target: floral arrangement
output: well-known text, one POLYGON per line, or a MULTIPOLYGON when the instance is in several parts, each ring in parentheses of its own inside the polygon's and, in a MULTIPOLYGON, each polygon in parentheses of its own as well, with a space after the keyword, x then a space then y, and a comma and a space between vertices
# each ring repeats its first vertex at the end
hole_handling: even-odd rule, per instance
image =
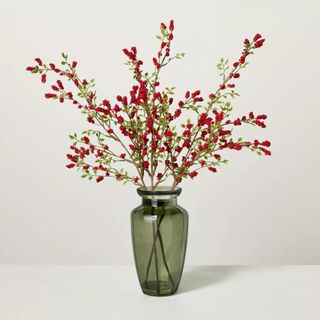
POLYGON ((266 114, 256 115, 252 112, 239 118, 232 119, 232 106, 230 101, 239 95, 235 90, 236 82, 240 77, 241 71, 248 65, 247 58, 266 41, 257 33, 252 40, 245 39, 243 44, 244 48, 239 59, 230 66, 228 60, 222 59, 217 65, 221 78, 221 83, 213 93, 209 94, 206 100, 202 97, 200 90, 187 91, 182 99, 174 102, 174 87, 160 88, 159 76, 162 69, 172 61, 184 57, 183 52, 171 56, 171 44, 173 39, 174 21, 171 20, 168 26, 161 22, 160 33, 157 37, 160 41, 160 47, 157 56, 153 58, 154 70, 150 73, 142 70, 143 63, 138 57, 136 46, 122 50, 128 59, 126 64, 133 74, 134 83, 128 96, 117 96, 115 103, 107 99, 98 100, 96 93, 94 80, 87 80, 79 76, 76 61, 70 62, 67 54, 62 54, 61 66, 51 63, 43 63, 39 57, 35 59, 36 65, 27 67, 26 70, 41 76, 41 82, 46 83, 48 74, 54 74, 58 79, 51 87, 51 92, 45 94, 45 98, 56 100, 62 103, 68 100, 82 112, 92 127, 79 135, 75 133, 70 135, 72 142, 71 151, 67 156, 70 162, 65 166, 82 172, 82 178, 95 179, 98 183, 107 178, 113 178, 124 183, 130 182, 144 189, 150 186, 151 191, 172 176, 172 190, 186 178, 195 178, 200 170, 205 168, 212 172, 217 172, 217 167, 228 162, 222 155, 226 149, 238 151, 248 149, 260 155, 271 155, 269 141, 249 140, 234 137, 232 128, 246 124, 265 128, 266 114), (122 151, 116 152, 111 146, 110 142, 121 147, 122 151), (132 165, 136 172, 129 173, 127 164, 132 165), (72 85, 74 89, 66 89, 72 85))

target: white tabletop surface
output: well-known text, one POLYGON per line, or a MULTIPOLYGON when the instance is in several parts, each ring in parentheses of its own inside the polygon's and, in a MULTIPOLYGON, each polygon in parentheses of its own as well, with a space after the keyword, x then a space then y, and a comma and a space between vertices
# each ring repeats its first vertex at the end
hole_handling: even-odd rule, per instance
POLYGON ((198 266, 186 267, 178 293, 170 297, 152 297, 144 295, 140 290, 135 271, 134 266, 22 266, 2 265, 0 269, 0 320, 98 320, 147 319, 152 320, 207 319, 222 320, 226 319, 243 320, 281 320, 320 320, 320 266, 198 266))

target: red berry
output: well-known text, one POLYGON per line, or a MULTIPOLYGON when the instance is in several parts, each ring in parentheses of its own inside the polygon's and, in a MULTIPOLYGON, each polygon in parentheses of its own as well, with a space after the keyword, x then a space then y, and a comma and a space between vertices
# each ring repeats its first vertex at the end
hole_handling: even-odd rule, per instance
POLYGON ((98 183, 102 181, 103 179, 104 181, 104 177, 102 176, 98 176, 96 179, 97 184, 98 183))
POLYGON ((242 55, 239 60, 240 63, 243 64, 245 63, 246 56, 244 55, 242 55))
POLYGON ((122 116, 118 116, 117 119, 119 123, 123 123, 124 122, 124 118, 122 116))
POLYGON ((35 60, 38 64, 38 65, 42 66, 42 64, 43 64, 41 59, 39 58, 35 58, 35 60))
POLYGON ((196 171, 192 171, 194 172, 189 173, 189 177, 193 178, 192 179, 198 175, 198 172, 196 171))
POLYGON ((182 111, 181 113, 181 109, 177 109, 174 114, 174 117, 177 118, 181 115, 182 111))
POLYGON ((57 98, 57 95, 55 94, 50 93, 46 93, 45 96, 45 98, 49 99, 52 98, 57 98))
POLYGON ((255 42, 262 37, 258 32, 254 37, 253 40, 255 42))
POLYGON ((262 40, 257 40, 259 41, 255 42, 254 47, 257 48, 261 47, 264 43, 265 39, 260 39, 262 40))
POLYGON ((143 168, 148 169, 149 165, 149 162, 147 161, 143 161, 143 168))
POLYGON ((87 144, 91 141, 90 140, 88 137, 84 136, 82 139, 83 142, 87 144))
POLYGON ((134 183, 138 183, 139 182, 139 178, 137 177, 136 176, 133 180, 134 183))
POLYGON ((63 90, 64 88, 62 82, 59 80, 57 80, 57 84, 60 89, 63 90))
POLYGON ((196 90, 196 91, 192 93, 192 98, 194 98, 199 95, 200 95, 201 91, 200 90, 196 90))
POLYGON ((271 145, 270 141, 266 140, 262 142, 261 145, 266 147, 270 147, 271 145))
POLYGON ((173 132, 169 130, 168 129, 165 133, 165 137, 170 138, 173 136, 173 132))
POLYGON ((157 179, 158 181, 162 179, 163 175, 162 173, 158 173, 157 175, 157 179))
POLYGON ((169 29, 171 31, 175 30, 174 29, 174 21, 172 20, 170 20, 169 29))
POLYGON ((31 71, 31 72, 36 70, 37 69, 31 66, 27 66, 29 67, 26 67, 26 71, 31 71))

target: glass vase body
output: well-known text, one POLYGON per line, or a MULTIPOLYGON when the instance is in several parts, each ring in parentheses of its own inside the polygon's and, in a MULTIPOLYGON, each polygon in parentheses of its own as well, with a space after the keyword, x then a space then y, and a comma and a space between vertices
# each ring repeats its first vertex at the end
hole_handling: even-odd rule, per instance
POLYGON ((187 211, 177 204, 177 198, 181 192, 181 188, 173 190, 165 189, 157 189, 153 191, 138 189, 138 193, 142 198, 142 204, 131 212, 131 228, 133 249, 136 268, 141 288, 145 294, 155 296, 165 296, 174 294, 178 289, 182 274, 184 265, 186 251, 188 232, 188 215, 187 211))

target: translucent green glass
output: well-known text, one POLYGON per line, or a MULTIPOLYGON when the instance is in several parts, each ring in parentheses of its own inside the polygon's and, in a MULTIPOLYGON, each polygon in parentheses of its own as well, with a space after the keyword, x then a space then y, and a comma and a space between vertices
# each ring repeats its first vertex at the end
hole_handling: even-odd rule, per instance
POLYGON ((182 275, 186 250, 188 231, 188 212, 177 204, 177 197, 181 193, 181 189, 179 188, 172 191, 163 189, 152 191, 138 189, 138 193, 142 198, 142 204, 132 211, 131 218, 132 241, 136 268, 139 280, 142 290, 145 294, 156 296, 161 296, 172 295, 177 291, 182 275))

